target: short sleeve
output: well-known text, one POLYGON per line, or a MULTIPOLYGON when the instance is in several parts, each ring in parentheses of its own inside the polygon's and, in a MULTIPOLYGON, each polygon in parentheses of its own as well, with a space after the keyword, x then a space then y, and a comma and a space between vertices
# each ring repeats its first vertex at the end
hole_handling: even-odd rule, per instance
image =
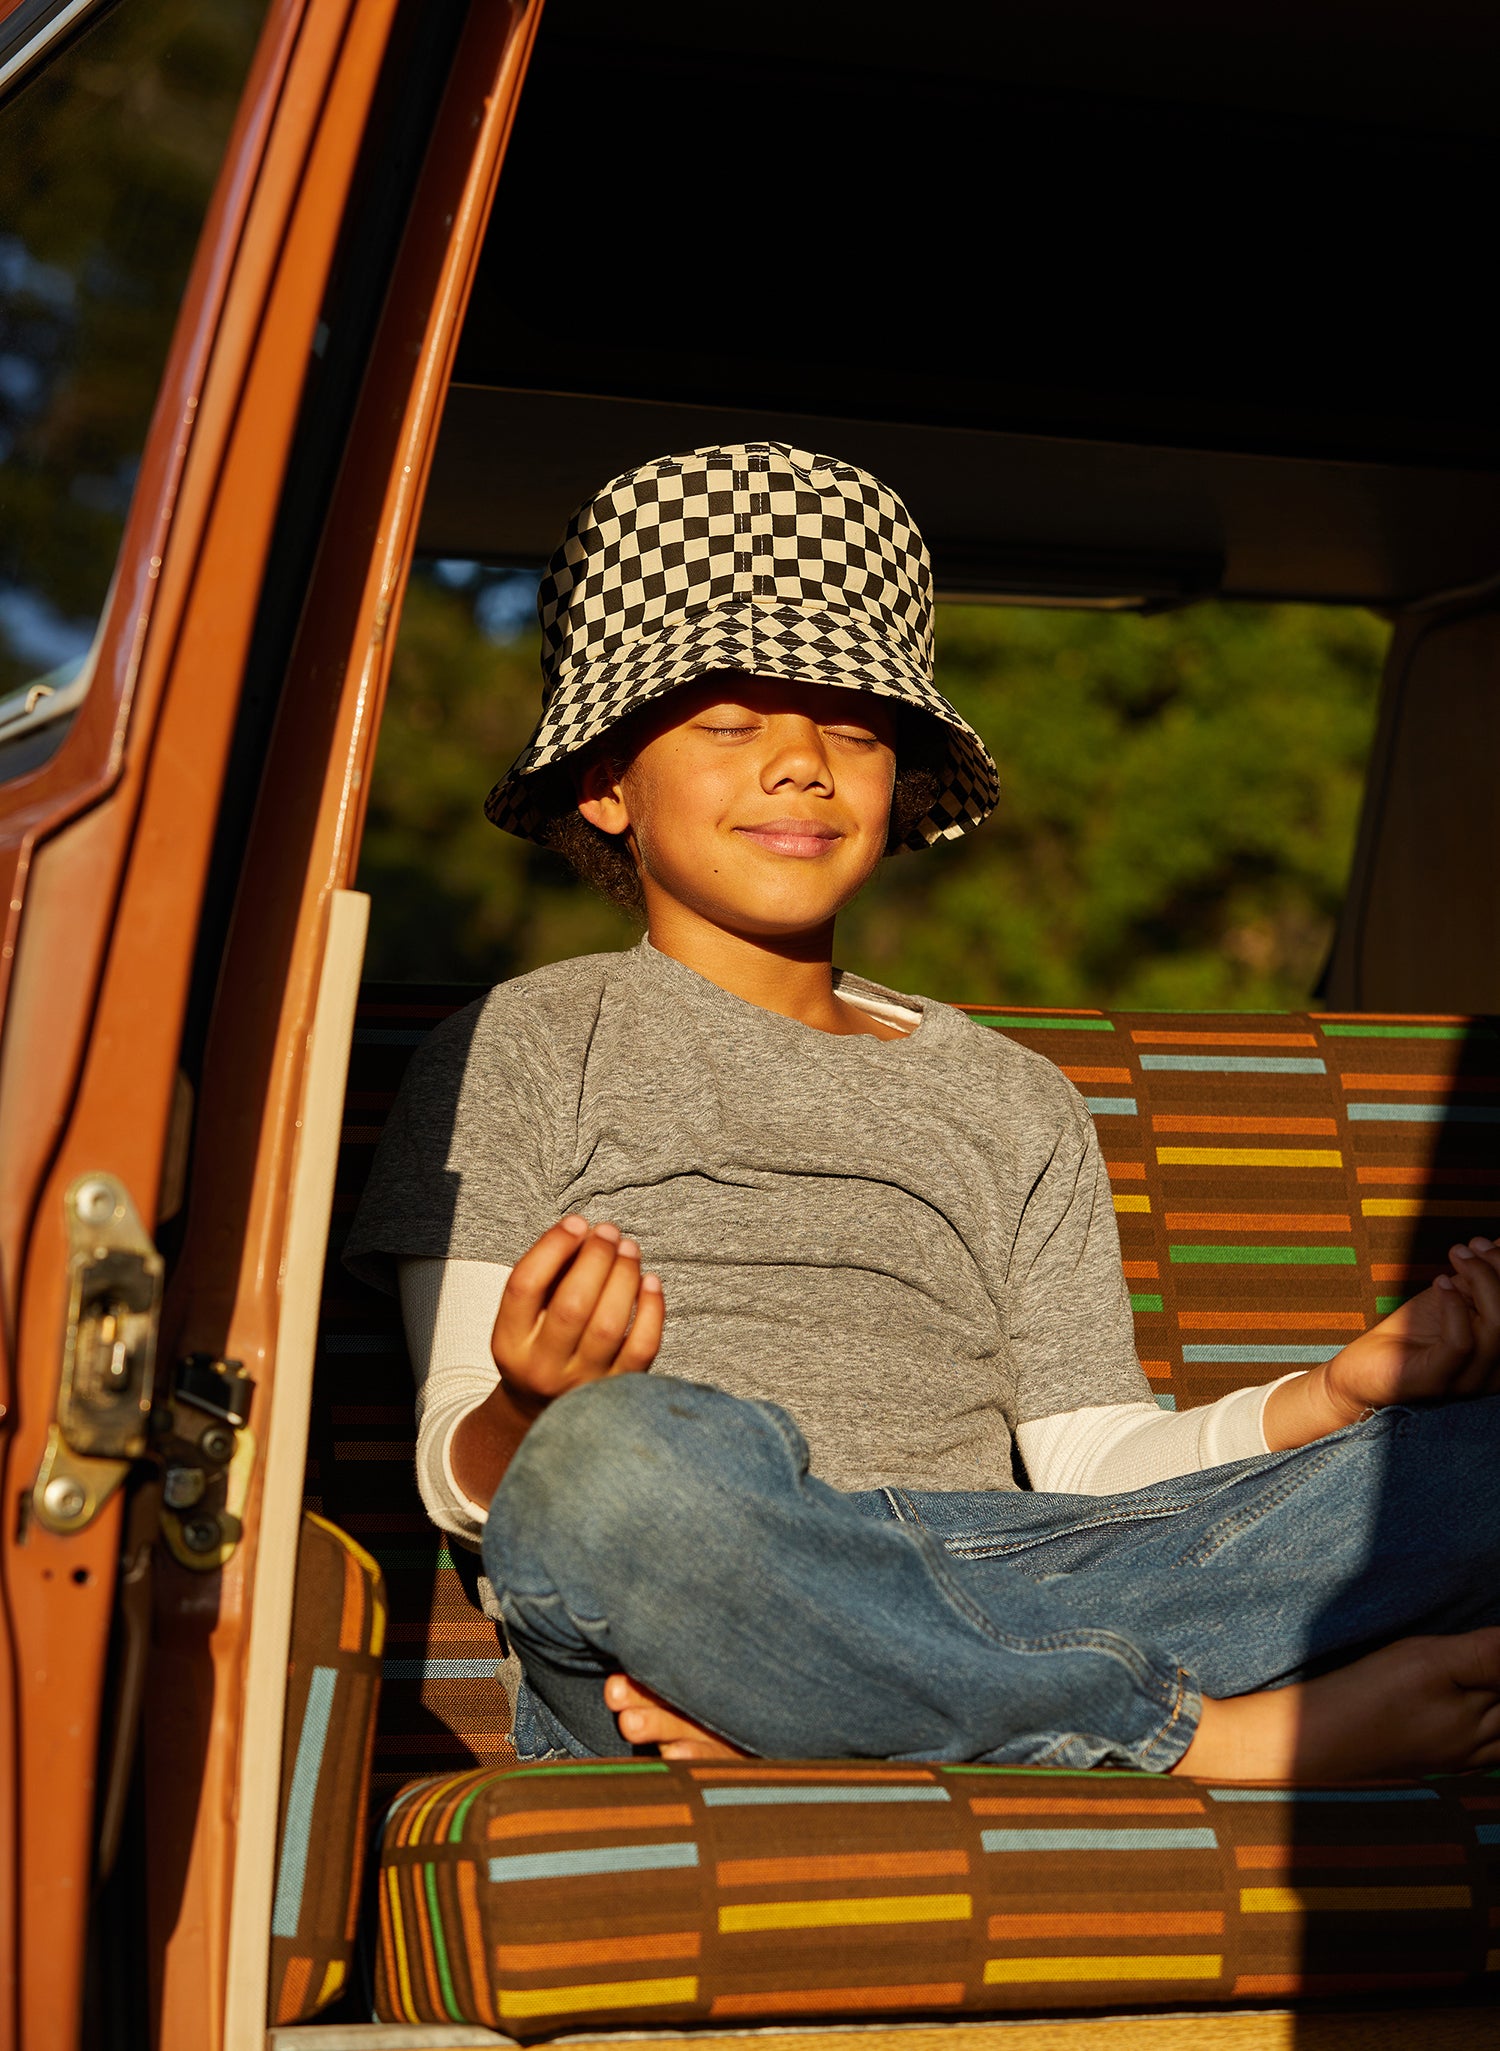
POLYGON ((1084 1407, 1152 1399, 1136 1353, 1133 1316, 1122 1264, 1111 1189, 1089 1114, 1076 1098, 1044 1170, 1031 1189, 1017 1230, 1006 1296, 1007 1327, 1015 1375, 1016 1425, 1084 1407))
POLYGON ((507 1035, 493 995, 439 1025, 413 1057, 381 1138, 343 1256, 352 1273, 388 1293, 397 1293, 396 1263, 404 1259, 458 1259, 512 1265, 555 1219, 551 1211, 546 1106, 553 1095, 521 1035, 507 1035))

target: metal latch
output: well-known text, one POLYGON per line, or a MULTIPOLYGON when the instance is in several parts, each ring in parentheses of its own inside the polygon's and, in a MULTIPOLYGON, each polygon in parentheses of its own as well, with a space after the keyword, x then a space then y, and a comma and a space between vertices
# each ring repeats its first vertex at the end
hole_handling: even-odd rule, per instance
POLYGON ((242 1536, 244 1506, 256 1448, 248 1426, 253 1384, 238 1361, 194 1353, 177 1363, 170 1403, 159 1408, 152 1421, 154 1446, 164 1465, 161 1530, 168 1547, 180 1564, 197 1571, 211 1571, 224 1565, 242 1536))
POLYGON ((108 1174, 92 1173, 79 1178, 68 1191, 65 1207, 69 1245, 67 1306, 61 1378, 55 1417, 32 1492, 32 1513, 50 1531, 67 1536, 86 1528, 122 1482, 132 1462, 147 1452, 163 1262, 144 1228, 124 1185, 108 1174))

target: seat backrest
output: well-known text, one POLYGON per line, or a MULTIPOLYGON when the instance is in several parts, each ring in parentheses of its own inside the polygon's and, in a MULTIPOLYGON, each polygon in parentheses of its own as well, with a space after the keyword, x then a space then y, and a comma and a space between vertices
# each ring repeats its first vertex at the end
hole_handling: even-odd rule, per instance
POLYGON ((973 1015, 1054 1060, 1081 1091, 1095 1119, 1113 1188, 1142 1361, 1162 1404, 1185 1409, 1323 1360, 1442 1271, 1454 1240, 1493 1230, 1500 1191, 1500 1036, 1493 1020, 1340 1014, 1116 1014, 984 1009, 973 1015))
POLYGON ((481 993, 473 987, 366 986, 356 1018, 323 1294, 308 1453, 305 1506, 326 1516, 374 1554, 384 1574, 388 1607, 380 1708, 371 1781, 372 1806, 381 1811, 395 1788, 416 1776, 511 1758, 503 1644, 478 1605, 475 1588, 479 1562, 430 1524, 415 1484, 413 1382, 396 1301, 357 1282, 342 1265, 342 1248, 382 1129, 411 1053, 440 1021, 481 993))
MULTIPOLYGON (((1500 1191, 1500 1028, 1486 1020, 1330 1014, 1137 1014, 969 1007, 977 1021, 1047 1055, 1078 1086, 1094 1116, 1112 1182, 1142 1359, 1159 1403, 1188 1408, 1324 1359, 1442 1270, 1450 1243, 1493 1228, 1500 1191)), ((373 1793, 377 1801, 409 1778, 508 1758, 509 1715, 496 1634, 473 1599, 477 1563, 428 1524, 414 1486, 411 1380, 396 1305, 350 1278, 338 1256, 379 1132, 410 1054, 435 1023, 478 994, 472 987, 367 986, 355 1029, 309 1452, 309 1507, 322 1510, 377 1556, 388 1580, 390 1615, 373 1793)))

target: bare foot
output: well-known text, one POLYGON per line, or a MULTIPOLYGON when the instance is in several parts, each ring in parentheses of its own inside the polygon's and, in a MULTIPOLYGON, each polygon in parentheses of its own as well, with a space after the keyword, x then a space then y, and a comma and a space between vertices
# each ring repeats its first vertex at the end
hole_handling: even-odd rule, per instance
POLYGON ((1500 1764, 1500 1626, 1460 1634, 1403 1639, 1313 1681, 1235 1698, 1205 1701, 1198 1730, 1174 1772, 1216 1779, 1305 1781, 1376 1778, 1478 1768, 1500 1764))
POLYGON ((648 1689, 621 1673, 608 1678, 604 1690, 606 1705, 615 1712, 622 1736, 635 1745, 655 1744, 664 1759, 739 1759, 751 1756, 710 1731, 693 1723, 648 1689))

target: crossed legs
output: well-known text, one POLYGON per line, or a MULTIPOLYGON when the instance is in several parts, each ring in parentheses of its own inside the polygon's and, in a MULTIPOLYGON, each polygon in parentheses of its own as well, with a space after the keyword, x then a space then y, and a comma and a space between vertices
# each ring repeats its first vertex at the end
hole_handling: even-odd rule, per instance
POLYGON ((606 1754, 627 1749, 601 1696, 605 1677, 621 1670, 739 1748, 770 1756, 861 1756, 1086 1765, 1104 1761, 1254 1777, 1374 1773, 1470 1763, 1499 1735, 1500 1629, 1395 1645, 1318 1679, 1316 1670, 1422 1627, 1455 1633, 1499 1616, 1500 1505, 1492 1506, 1500 1401, 1389 1413, 1315 1446, 1113 1497, 842 1495, 808 1476, 802 1438, 781 1411, 656 1375, 604 1381, 564 1397, 531 1430, 492 1506, 484 1550, 532 1696, 517 1732, 522 1745, 606 1754))

